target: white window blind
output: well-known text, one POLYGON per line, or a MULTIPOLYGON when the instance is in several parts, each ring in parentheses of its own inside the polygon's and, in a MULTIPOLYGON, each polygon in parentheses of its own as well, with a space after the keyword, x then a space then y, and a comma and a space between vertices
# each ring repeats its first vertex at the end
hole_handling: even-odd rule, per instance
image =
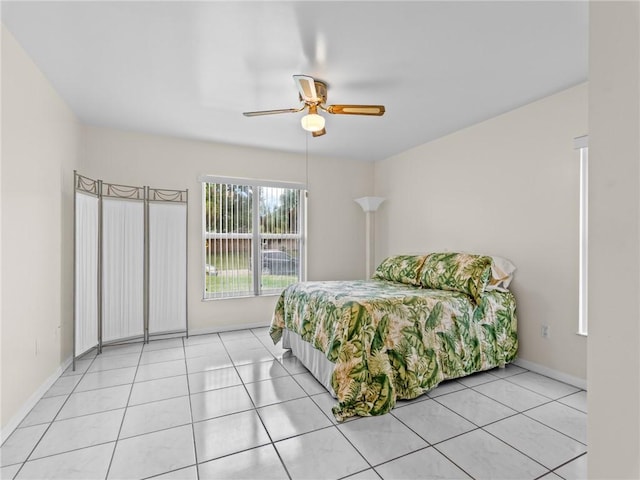
POLYGON ((588 136, 584 136, 574 139, 574 147, 579 153, 580 170, 579 211, 580 218, 579 225, 579 307, 578 334, 587 335, 588 331, 588 136))
POLYGON ((212 299, 280 293, 287 285, 302 280, 304 273, 304 219, 306 191, 302 185, 269 181, 259 181, 222 177, 207 177, 201 177, 203 188, 203 257, 204 299, 212 299))

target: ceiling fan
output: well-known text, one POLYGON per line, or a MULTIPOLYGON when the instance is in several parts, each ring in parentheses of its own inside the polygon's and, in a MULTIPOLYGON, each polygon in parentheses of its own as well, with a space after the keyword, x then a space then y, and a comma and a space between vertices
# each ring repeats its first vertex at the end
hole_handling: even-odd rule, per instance
POLYGON ((321 81, 305 75, 294 75, 293 77, 299 91, 299 99, 302 103, 298 108, 245 112, 242 115, 249 117, 285 113, 296 113, 308 108, 308 114, 301 118, 302 127, 306 130, 312 132, 313 138, 326 134, 325 124, 325 120, 322 116, 318 114, 318 109, 331 114, 340 114, 361 115, 382 116, 385 112, 385 107, 381 105, 325 105, 327 98, 327 84, 321 81))

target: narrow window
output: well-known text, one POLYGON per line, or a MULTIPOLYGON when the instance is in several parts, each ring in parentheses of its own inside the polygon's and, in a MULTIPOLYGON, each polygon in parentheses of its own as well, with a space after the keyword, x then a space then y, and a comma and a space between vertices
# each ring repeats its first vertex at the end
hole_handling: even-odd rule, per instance
POLYGON ((578 334, 587 335, 588 329, 588 136, 575 138, 574 145, 579 153, 580 170, 579 213, 580 217, 579 228, 579 313, 578 334))
POLYGON ((203 177, 203 247, 204 299, 212 299, 260 295, 278 294, 288 285, 303 279, 304 269, 304 215, 305 189, 301 185, 231 178, 203 177))

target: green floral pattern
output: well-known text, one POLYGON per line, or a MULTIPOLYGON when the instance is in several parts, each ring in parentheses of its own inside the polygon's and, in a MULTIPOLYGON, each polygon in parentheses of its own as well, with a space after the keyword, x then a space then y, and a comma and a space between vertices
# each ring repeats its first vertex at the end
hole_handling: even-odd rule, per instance
POLYGON ((491 274, 491 267, 492 261, 491 257, 462 253, 432 253, 427 256, 423 266, 419 284, 427 288, 454 291, 467 294, 479 303, 491 274))
POLYGON ((395 255, 387 258, 379 265, 374 273, 373 278, 376 279, 385 280, 418 286, 420 283, 420 274, 427 255, 395 255))
POLYGON ((335 366, 331 381, 338 400, 332 411, 339 422, 355 415, 365 416, 384 414, 393 408, 397 399, 415 398, 447 379, 455 378, 509 363, 515 358, 518 346, 515 302, 511 293, 494 291, 484 293, 477 304, 466 294, 452 291, 425 289, 388 281, 363 281, 305 282, 288 286, 278 300, 270 329, 274 343, 279 342, 284 328, 291 330, 325 354, 335 366))

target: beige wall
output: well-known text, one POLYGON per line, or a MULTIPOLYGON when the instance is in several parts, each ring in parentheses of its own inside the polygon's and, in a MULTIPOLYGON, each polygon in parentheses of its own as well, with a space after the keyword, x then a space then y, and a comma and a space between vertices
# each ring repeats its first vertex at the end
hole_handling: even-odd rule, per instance
MULTIPOLYGON (((194 331, 233 328, 240 328, 244 325, 269 324, 277 296, 255 298, 202 301, 201 188, 198 178, 202 174, 299 182, 304 183, 307 175, 305 155, 262 150, 86 126, 82 128, 81 174, 109 182, 165 188, 189 189, 189 248, 188 307, 190 328, 194 331)), ((352 199, 370 194, 373 182, 373 164, 334 158, 320 158, 313 155, 313 145, 310 139, 308 218, 308 279, 352 279, 364 276, 364 213, 352 199)))
POLYGON ((3 428, 48 378, 55 374, 63 361, 71 355, 72 335, 72 173, 76 163, 78 125, 74 115, 11 35, 2 26, 2 89, 1 264, 1 319, 0 323, 2 392, 1 397, 1 424, 3 428))
POLYGON ((590 165, 589 244, 589 279, 588 407, 589 479, 618 478, 640 479, 640 164, 640 2, 590 2, 590 22, 589 161, 590 165))
POLYGON ((388 198, 376 215, 376 255, 378 261, 390 254, 444 250, 477 252, 508 257, 518 268, 512 287, 517 299, 520 337, 520 358, 582 380, 586 380, 586 339, 577 335, 578 303, 578 257, 579 165, 577 153, 573 148, 573 138, 587 134, 587 85, 583 84, 379 162, 375 165, 375 194, 388 198), (540 333, 542 324, 550 325, 550 338, 543 339, 540 333))

